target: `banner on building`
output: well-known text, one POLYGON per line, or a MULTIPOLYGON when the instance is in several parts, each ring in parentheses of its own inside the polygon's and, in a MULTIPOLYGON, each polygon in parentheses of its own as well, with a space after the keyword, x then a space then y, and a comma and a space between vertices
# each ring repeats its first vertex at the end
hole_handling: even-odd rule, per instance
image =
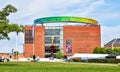
POLYGON ((72 40, 66 40, 66 52, 67 54, 71 54, 72 52, 72 40))

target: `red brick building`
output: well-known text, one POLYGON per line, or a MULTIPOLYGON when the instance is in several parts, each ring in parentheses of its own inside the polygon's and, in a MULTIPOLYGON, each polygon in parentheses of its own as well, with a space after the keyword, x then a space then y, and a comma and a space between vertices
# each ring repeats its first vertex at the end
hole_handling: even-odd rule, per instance
POLYGON ((49 57, 52 53, 53 54, 55 55, 57 51, 61 50, 63 54, 68 56, 69 55, 73 55, 75 53, 92 53, 94 48, 96 47, 100 47, 101 45, 100 24, 99 26, 98 23, 96 20, 86 18, 74 17, 62 17, 62 20, 61 17, 46 17, 48 18, 43 18, 37 19, 34 21, 35 25, 34 27, 30 26, 25 26, 25 46, 24 44, 25 57, 28 57, 33 54, 38 55, 43 58, 45 57, 49 57))

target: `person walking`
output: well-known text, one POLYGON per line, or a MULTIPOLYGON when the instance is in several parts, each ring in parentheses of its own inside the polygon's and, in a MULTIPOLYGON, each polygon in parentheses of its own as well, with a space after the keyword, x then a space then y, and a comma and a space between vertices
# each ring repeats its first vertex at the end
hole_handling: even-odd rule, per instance
POLYGON ((35 62, 36 57, 37 56, 33 55, 33 61, 35 62))

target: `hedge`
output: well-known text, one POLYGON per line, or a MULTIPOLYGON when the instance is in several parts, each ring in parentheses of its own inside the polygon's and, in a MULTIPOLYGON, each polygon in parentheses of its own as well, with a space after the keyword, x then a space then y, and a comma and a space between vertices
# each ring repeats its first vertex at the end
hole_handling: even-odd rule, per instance
POLYGON ((94 59, 82 60, 79 58, 73 58, 72 61, 75 62, 83 62, 96 63, 120 63, 120 59, 111 58, 101 59, 94 59))
POLYGON ((113 48, 115 49, 109 48, 100 48, 96 47, 93 51, 93 53, 98 54, 120 54, 120 48, 113 48))

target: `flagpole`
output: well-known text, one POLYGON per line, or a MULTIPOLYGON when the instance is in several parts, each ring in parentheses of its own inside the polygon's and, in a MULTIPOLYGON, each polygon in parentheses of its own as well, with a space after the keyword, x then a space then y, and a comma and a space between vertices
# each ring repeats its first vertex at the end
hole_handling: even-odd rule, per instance
POLYGON ((17 60, 18 59, 17 56, 17 51, 18 53, 17 48, 18 43, 17 45, 18 41, 18 33, 17 31, 16 38, 16 53, 15 51, 17 60))
POLYGON ((17 50, 17 34, 16 36, 16 52, 17 50))

